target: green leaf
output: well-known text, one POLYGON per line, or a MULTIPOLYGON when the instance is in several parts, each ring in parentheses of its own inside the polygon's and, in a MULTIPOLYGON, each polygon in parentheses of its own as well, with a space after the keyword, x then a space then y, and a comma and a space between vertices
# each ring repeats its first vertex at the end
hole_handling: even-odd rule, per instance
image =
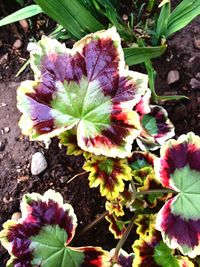
POLYGON ((91 188, 100 186, 100 192, 102 196, 106 196, 107 200, 112 200, 116 199, 119 195, 119 193, 124 191, 124 187, 125 187, 124 181, 130 181, 132 177, 131 176, 131 169, 128 165, 126 159, 113 159, 105 157, 100 156, 98 157, 93 157, 84 164, 83 169, 90 173, 89 176, 89 181, 90 181, 89 185, 91 188))
POLYGON ((71 34, 77 39, 81 39, 83 37, 88 33, 94 32, 103 29, 103 25, 88 11, 89 10, 77 0, 70 1, 68 0, 50 0, 46 1, 42 0, 35 0, 36 3, 42 8, 44 12, 61 25, 71 34))
POLYGON ((178 193, 176 196, 166 202, 166 203, 158 213, 156 221, 156 229, 162 232, 164 242, 171 248, 178 248, 183 254, 193 258, 200 254, 199 248, 200 246, 200 210, 199 206, 200 200, 200 194, 199 190, 200 186, 200 137, 191 132, 186 135, 182 135, 176 140, 171 139, 162 146, 160 152, 162 158, 155 159, 154 164, 156 176, 164 186, 174 190, 178 193))
POLYGON ((43 12, 41 8, 37 5, 31 5, 26 7, 25 7, 17 11, 1 20, 0 21, 0 27, 23 19, 29 18, 43 12))
POLYGON ((154 250, 154 254, 153 256, 155 261, 159 266, 166 267, 178 267, 180 266, 176 258, 172 255, 172 251, 164 242, 160 241, 158 245, 156 246, 154 250))
POLYGON ((22 7, 24 4, 24 0, 16 0, 16 2, 20 4, 22 7))
POLYGON ((145 114, 142 119, 142 124, 145 129, 150 133, 148 134, 157 134, 158 132, 158 128, 156 123, 156 119, 152 116, 147 114, 145 114))
POLYGON ((166 36, 168 37, 174 33, 181 29, 191 22, 196 16, 200 15, 200 1, 194 0, 189 1, 187 0, 183 0, 174 10, 170 16, 168 23, 166 36))
POLYGON ((157 21, 156 32, 155 38, 153 42, 154 44, 158 44, 162 36, 166 36, 167 32, 168 21, 170 16, 170 3, 167 3, 163 5, 158 19, 157 21))
POLYGON ((24 195, 21 205, 22 216, 18 221, 14 220, 9 220, 3 224, 3 229, 0 233, 0 241, 5 248, 9 251, 11 257, 6 266, 25 266, 58 267, 79 267, 83 266, 104 267, 110 267, 110 258, 109 253, 103 250, 99 247, 74 247, 68 246, 74 236, 77 223, 77 219, 75 214, 71 205, 63 203, 63 199, 60 194, 52 190, 48 190, 44 195, 33 193, 24 195))
POLYGON ((57 225, 55 226, 50 225, 43 227, 39 234, 30 238, 32 240, 31 244, 30 249, 34 251, 33 254, 33 259, 32 263, 34 266, 42 263, 42 267, 53 267, 57 266, 62 267, 66 267, 66 262, 68 267, 75 267, 80 266, 84 261, 84 254, 71 249, 65 246, 65 242, 67 238, 66 230, 62 229, 57 225))
POLYGON ((36 81, 27 81, 21 84, 18 90, 18 107, 23 114, 19 124, 22 129, 24 134, 29 135, 31 139, 44 140, 47 136, 50 137, 56 136, 75 127, 77 138, 77 142, 79 147, 84 150, 99 155, 105 155, 109 157, 126 157, 131 152, 133 139, 138 136, 140 127, 139 116, 132 108, 138 103, 147 88, 147 76, 136 72, 128 71, 125 65, 119 36, 114 27, 105 31, 101 31, 88 36, 75 44, 72 50, 66 48, 65 45, 44 36, 43 37, 36 48, 31 54, 31 66, 35 74, 36 81), (43 72, 44 68, 47 72, 43 72))
POLYGON ((125 58, 126 62, 129 66, 139 64, 144 62, 147 60, 161 56, 165 51, 166 49, 166 45, 161 45, 163 46, 151 47, 144 47, 126 48, 124 50, 125 58))

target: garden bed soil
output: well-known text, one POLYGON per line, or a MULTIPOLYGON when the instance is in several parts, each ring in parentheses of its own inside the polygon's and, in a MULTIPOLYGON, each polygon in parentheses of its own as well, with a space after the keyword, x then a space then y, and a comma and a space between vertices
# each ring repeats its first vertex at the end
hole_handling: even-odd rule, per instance
MULTIPOLYGON (((26 33, 19 27, 16 29, 20 32, 18 37, 11 26, 5 27, 0 29, 0 226, 15 212, 19 211, 19 203, 24 193, 29 192, 33 192, 44 193, 47 189, 52 188, 61 193, 65 201, 70 203, 74 208, 77 215, 79 224, 78 231, 104 212, 104 205, 105 201, 100 195, 98 189, 89 189, 87 175, 80 176, 67 185, 67 181, 76 174, 82 172, 82 166, 84 161, 82 157, 67 156, 65 148, 59 148, 57 139, 53 139, 49 149, 45 149, 44 144, 39 142, 29 142, 28 138, 23 136, 18 126, 20 114, 16 107, 16 90, 21 80, 31 79, 32 75, 28 67, 21 76, 16 78, 15 75, 24 61, 28 56, 26 49, 29 39, 36 34, 38 39, 43 32, 43 26, 47 34, 49 26, 45 24, 38 29, 35 25, 36 32, 34 34, 34 29, 26 33), (48 163, 47 169, 41 174, 37 176, 31 175, 30 166, 31 157, 36 150, 43 152, 48 163), (22 41, 22 46, 18 49, 13 49, 13 43, 20 37, 22 41)), ((166 53, 161 57, 153 61, 157 72, 156 87, 157 93, 161 95, 183 94, 187 96, 188 100, 173 102, 167 102, 164 106, 169 111, 169 116, 176 128, 176 136, 192 131, 200 135, 200 49, 194 46, 195 40, 200 40, 200 18, 196 18, 192 23, 169 40, 166 53), (180 75, 179 81, 172 85, 167 85, 167 77, 170 70, 177 70, 180 75)), ((108 232, 108 223, 103 219, 99 224, 79 238, 74 245, 92 245, 101 246, 106 249, 110 250, 116 243, 113 239, 112 235, 108 232)), ((4 267, 9 255, 1 246, 0 251, 0 266, 4 267)), ((44 18, 40 17, 41 22, 44 18)))

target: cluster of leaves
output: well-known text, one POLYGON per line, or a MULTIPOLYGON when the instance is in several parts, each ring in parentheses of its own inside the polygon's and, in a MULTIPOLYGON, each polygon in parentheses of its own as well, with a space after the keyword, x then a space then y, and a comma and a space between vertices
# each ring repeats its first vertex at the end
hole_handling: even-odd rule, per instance
MULTIPOLYGON (((170 0, 162 0, 160 6, 160 12, 155 0, 149 0, 148 3, 137 1, 133 1, 132 10, 126 22, 124 22, 118 12, 120 4, 118 0, 73 0, 73 3, 67 0, 51 0, 47 1, 39 0, 35 0, 36 4, 27 6, 0 20, 0 27, 17 21, 31 17, 43 12, 56 21, 58 25, 51 35, 55 38, 66 39, 72 38, 77 40, 82 38, 87 34, 103 29, 107 29, 109 25, 115 26, 123 39, 129 43, 129 47, 124 50, 127 64, 132 65, 142 63, 152 58, 158 57, 164 53, 166 48, 165 39, 191 22, 194 18, 200 14, 200 5, 199 1, 193 0, 192 1, 184 0, 171 12, 171 7, 170 0), (141 45, 141 39, 147 41, 148 45, 144 44, 141 45), (142 21, 143 14, 146 19, 142 21), (160 46, 154 46, 159 44, 163 44, 160 46)), ((22 4, 24 1, 16 0, 22 4)))
POLYGON ((109 253, 100 248, 90 247, 75 248, 68 246, 74 235, 77 222, 76 217, 71 206, 63 203, 62 197, 57 193, 49 191, 42 196, 34 193, 25 195, 21 205, 22 217, 18 222, 8 221, 0 235, 1 242, 12 256, 7 266, 65 266, 67 261, 70 266, 110 266, 135 267, 150 266, 195 266, 187 257, 178 256, 174 249, 178 249, 182 254, 193 258, 200 253, 199 244, 200 229, 198 204, 200 196, 198 190, 200 182, 199 175, 200 167, 200 138, 191 133, 181 136, 177 141, 169 139, 174 135, 174 127, 168 118, 167 113, 162 107, 150 104, 151 92, 148 88, 148 80, 146 75, 128 70, 125 63, 119 35, 114 27, 107 30, 100 31, 86 36, 69 49, 57 41, 44 36, 31 53, 30 60, 34 74, 35 80, 22 82, 17 93, 18 107, 22 114, 19 124, 24 134, 29 136, 31 140, 45 140, 54 136, 58 136, 62 145, 67 146, 67 153, 71 155, 83 155, 86 160, 83 169, 89 173, 89 187, 100 187, 101 195, 107 197, 106 206, 107 214, 106 219, 109 223, 109 229, 116 239, 122 239, 129 233, 134 220, 129 220, 130 213, 134 214, 133 218, 138 217, 135 221, 139 238, 133 245, 133 254, 128 255, 124 252, 117 250, 109 253), (159 159, 149 151, 161 148, 161 155, 159 159), (135 140, 142 151, 131 151, 135 140), (152 215, 137 215, 146 213, 152 215))

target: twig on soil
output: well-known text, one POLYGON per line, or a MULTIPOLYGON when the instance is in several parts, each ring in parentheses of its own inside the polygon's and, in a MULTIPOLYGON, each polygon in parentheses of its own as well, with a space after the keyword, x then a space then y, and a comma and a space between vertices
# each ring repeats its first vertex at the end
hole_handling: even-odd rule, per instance
POLYGON ((81 230, 79 234, 75 237, 73 241, 79 239, 80 236, 81 238, 81 236, 92 228, 102 220, 109 214, 109 211, 105 211, 104 213, 99 216, 93 221, 88 225, 81 230))
POLYGON ((87 173, 85 170, 84 172, 82 172, 73 176, 70 180, 67 181, 67 185, 68 184, 74 180, 74 179, 87 173))

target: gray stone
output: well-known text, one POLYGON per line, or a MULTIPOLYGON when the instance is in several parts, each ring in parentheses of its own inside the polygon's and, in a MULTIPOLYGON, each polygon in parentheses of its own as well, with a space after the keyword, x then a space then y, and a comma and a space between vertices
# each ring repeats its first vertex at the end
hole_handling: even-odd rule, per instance
POLYGON ((9 133, 10 132, 10 128, 9 127, 5 127, 4 129, 5 133, 9 133))
POLYGON ((47 167, 47 162, 44 156, 41 152, 35 152, 37 153, 33 154, 31 162, 31 171, 32 175, 37 175, 43 172, 47 167))
POLYGON ((192 89, 195 89, 199 88, 200 90, 200 81, 195 78, 192 78, 190 81, 190 85, 192 89))
POLYGON ((178 81, 179 81, 180 77, 179 72, 176 70, 171 70, 168 74, 167 81, 168 85, 170 85, 178 81))

